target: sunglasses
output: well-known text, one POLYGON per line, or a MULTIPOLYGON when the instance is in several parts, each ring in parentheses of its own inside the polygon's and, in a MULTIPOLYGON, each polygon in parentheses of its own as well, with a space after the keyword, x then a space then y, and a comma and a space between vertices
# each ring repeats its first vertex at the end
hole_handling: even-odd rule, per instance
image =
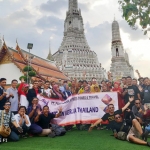
POLYGON ((33 84, 37 84, 39 83, 35 83, 33 84))
POLYGON ((117 120, 121 118, 121 116, 120 116, 114 118, 117 120))
POLYGON ((134 103, 137 104, 142 104, 140 103, 134 103))

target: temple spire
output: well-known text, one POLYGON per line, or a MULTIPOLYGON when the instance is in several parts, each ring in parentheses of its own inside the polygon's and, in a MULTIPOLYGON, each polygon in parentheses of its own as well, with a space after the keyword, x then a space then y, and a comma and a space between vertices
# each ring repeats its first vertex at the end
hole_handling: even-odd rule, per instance
POLYGON ((115 20, 114 20, 112 24, 112 42, 115 41, 121 41, 120 31, 118 22, 115 20))
POLYGON ((78 0, 69 0, 69 11, 77 10, 78 8, 78 0))
POLYGON ((47 57, 48 60, 54 61, 54 60, 51 53, 51 45, 49 40, 49 53, 47 57))

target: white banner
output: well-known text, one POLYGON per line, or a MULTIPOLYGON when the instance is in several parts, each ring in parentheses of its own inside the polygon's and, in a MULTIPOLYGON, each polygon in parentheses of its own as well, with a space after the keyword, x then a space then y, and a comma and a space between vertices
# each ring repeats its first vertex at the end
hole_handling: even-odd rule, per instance
POLYGON ((110 104, 114 104, 116 111, 118 108, 118 97, 116 92, 101 92, 103 93, 87 94, 83 94, 70 96, 67 100, 63 101, 45 98, 39 95, 38 94, 39 102, 39 103, 43 109, 43 106, 48 105, 51 113, 58 113, 58 108, 61 106, 63 109, 62 115, 58 118, 55 119, 56 123, 59 125, 63 126, 68 125, 81 123, 84 124, 88 123, 90 124, 94 122, 103 116, 107 110, 107 105, 110 104))

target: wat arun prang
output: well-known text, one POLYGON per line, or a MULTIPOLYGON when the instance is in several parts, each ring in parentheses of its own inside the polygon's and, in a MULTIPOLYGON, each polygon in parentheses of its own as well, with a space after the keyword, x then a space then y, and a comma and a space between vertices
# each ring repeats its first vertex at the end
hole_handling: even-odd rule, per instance
POLYGON ((66 13, 66 18, 64 24, 64 36, 61 45, 58 50, 55 54, 53 54, 54 61, 56 61, 56 64, 62 72, 64 72, 68 77, 73 78, 77 78, 78 80, 83 79, 83 77, 88 81, 90 81, 92 77, 96 77, 98 81, 100 81, 106 78, 106 71, 105 69, 101 67, 101 65, 98 60, 97 55, 94 51, 91 50, 87 42, 84 31, 83 19, 81 14, 81 10, 79 9, 78 8, 78 1, 76 0, 69 0, 69 9, 66 13))

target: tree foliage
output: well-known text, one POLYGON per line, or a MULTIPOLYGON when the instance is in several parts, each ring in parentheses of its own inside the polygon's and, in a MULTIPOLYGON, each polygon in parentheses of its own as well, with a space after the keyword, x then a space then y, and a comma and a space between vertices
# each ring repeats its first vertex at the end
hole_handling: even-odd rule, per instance
POLYGON ((136 23, 138 23, 143 29, 144 30, 144 34, 147 34, 147 29, 149 28, 150 24, 150 0, 118 0, 119 3, 123 12, 123 17, 133 29, 136 29, 136 23))

